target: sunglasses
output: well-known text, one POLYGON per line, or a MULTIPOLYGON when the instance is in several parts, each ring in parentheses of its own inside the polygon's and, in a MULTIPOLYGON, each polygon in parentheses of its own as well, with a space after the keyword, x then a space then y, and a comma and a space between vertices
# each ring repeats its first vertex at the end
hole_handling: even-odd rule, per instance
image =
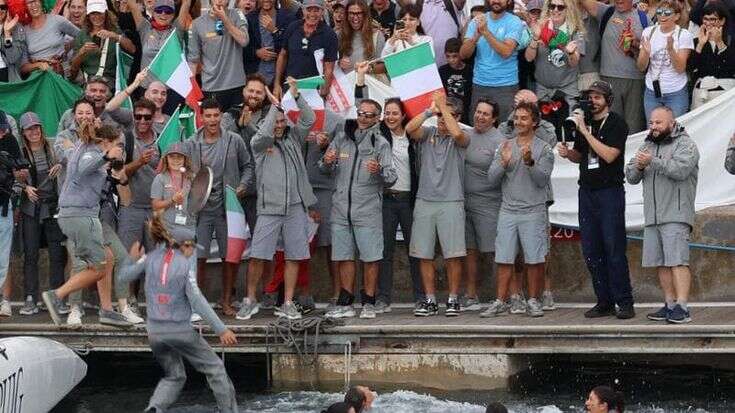
POLYGON ((142 120, 148 121, 152 120, 153 116, 154 115, 148 114, 134 114, 134 119, 139 121, 142 120))
MULTIPOLYGON (((454 118, 458 118, 459 116, 459 114, 453 112, 452 115, 454 118)), ((436 115, 438 118, 442 118, 443 116, 443 114, 441 112, 436 115)))
POLYGON ((371 112, 361 111, 357 111, 358 118, 359 117, 364 117, 370 119, 371 119, 377 116, 377 114, 371 112))
POLYGON ((555 10, 559 11, 563 11, 566 9, 566 5, 554 4, 549 4, 548 6, 548 10, 552 11, 555 10))
POLYGON ((669 17, 675 14, 675 13, 673 10, 664 8, 658 8, 655 13, 657 16, 668 17, 669 17))
POLYGON ((8 9, 8 8, 7 4, 0 4, 0 11, 7 11, 8 9))
POLYGON ((162 6, 154 9, 154 12, 158 14, 167 14, 171 15, 174 14, 174 10, 171 8, 166 6, 162 6))

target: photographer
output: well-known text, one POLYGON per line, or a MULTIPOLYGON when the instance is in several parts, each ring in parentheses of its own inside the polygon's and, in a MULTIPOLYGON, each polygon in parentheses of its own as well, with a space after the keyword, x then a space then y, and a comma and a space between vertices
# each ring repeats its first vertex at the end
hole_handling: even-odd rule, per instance
POLYGON ((11 316, 11 309, 10 304, 6 297, 10 295, 10 283, 6 288, 5 283, 9 265, 9 261, 13 232, 13 207, 12 203, 13 187, 16 178, 25 178, 28 174, 28 169, 16 169, 17 162, 21 157, 19 146, 11 131, 7 113, 0 110, 0 232, 0 286, 3 286, 3 297, 0 301, 0 316, 11 316))
POLYGON ((597 304, 585 313, 585 317, 592 318, 616 315, 621 320, 635 317, 626 251, 624 172, 624 153, 628 130, 625 120, 619 115, 610 111, 613 95, 611 85, 604 81, 595 81, 588 90, 582 92, 583 99, 589 100, 590 113, 586 115, 581 111, 575 111, 574 118, 577 128, 573 149, 568 149, 565 142, 559 145, 560 156, 580 165, 579 222, 583 254, 592 277, 594 290, 597 297, 597 304), (619 311, 614 310, 617 303, 619 311))

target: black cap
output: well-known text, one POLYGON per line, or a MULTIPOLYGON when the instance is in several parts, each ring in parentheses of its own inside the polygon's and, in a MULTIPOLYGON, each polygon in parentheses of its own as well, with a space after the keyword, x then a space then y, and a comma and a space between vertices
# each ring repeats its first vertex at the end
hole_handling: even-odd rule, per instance
POLYGON ((584 93, 595 92, 599 93, 603 95, 607 98, 613 95, 612 87, 609 83, 601 80, 593 82, 591 86, 587 89, 582 92, 584 93))

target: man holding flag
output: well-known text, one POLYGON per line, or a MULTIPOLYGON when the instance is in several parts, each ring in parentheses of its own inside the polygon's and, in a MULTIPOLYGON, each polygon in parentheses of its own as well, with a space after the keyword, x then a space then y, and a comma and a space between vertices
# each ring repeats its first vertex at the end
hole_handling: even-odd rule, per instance
POLYGON ((283 305, 275 310, 276 316, 300 320, 301 315, 293 301, 299 265, 299 261, 310 258, 308 235, 308 214, 318 221, 318 214, 308 209, 317 202, 309 182, 302 151, 305 140, 315 121, 314 112, 300 93, 295 79, 288 77, 289 93, 295 98, 300 112, 298 120, 293 128, 287 127, 286 118, 276 97, 266 90, 272 105, 260 128, 252 140, 251 146, 256 162, 258 197, 257 203, 258 217, 253 237, 247 277, 247 295, 236 318, 246 320, 259 311, 256 293, 265 262, 273 259, 279 239, 283 240, 285 259, 285 289, 283 305))
POLYGON ((203 250, 197 261, 197 277, 200 288, 204 289, 206 277, 206 260, 210 251, 211 237, 215 233, 220 256, 223 261, 223 290, 222 305, 224 314, 230 316, 236 315, 231 306, 231 295, 240 260, 229 260, 234 262, 226 262, 228 241, 228 225, 225 206, 225 187, 235 188, 237 197, 241 198, 249 191, 253 191, 253 167, 251 158, 242 139, 235 133, 225 130, 221 123, 222 112, 218 102, 213 99, 207 99, 201 103, 202 119, 204 124, 191 139, 184 142, 184 147, 191 156, 193 172, 198 173, 203 167, 210 167, 212 174, 212 188, 208 199, 197 220, 197 239, 203 250))

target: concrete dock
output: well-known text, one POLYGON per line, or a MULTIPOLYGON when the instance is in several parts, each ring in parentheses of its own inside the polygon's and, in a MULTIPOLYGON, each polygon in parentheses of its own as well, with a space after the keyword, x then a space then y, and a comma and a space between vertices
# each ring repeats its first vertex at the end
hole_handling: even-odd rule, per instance
MULTIPOLYGON (((566 305, 535 319, 520 315, 509 315, 491 319, 482 319, 477 312, 463 314, 455 318, 447 318, 442 315, 425 318, 414 317, 410 308, 402 306, 373 320, 349 319, 341 325, 333 325, 317 317, 311 317, 290 326, 287 321, 277 324, 270 312, 263 311, 247 322, 225 319, 226 324, 238 335, 239 345, 223 350, 212 332, 207 326, 199 327, 203 336, 218 351, 262 355, 269 362, 273 383, 277 385, 343 381, 347 377, 361 381, 411 383, 445 389, 463 388, 484 389, 506 386, 509 378, 523 370, 534 357, 549 355, 567 355, 572 358, 611 355, 631 355, 655 358, 660 355, 673 355, 684 362, 691 356, 717 355, 726 361, 720 368, 735 369, 730 362, 735 354, 735 305, 712 303, 692 307, 693 322, 685 325, 673 325, 648 321, 645 316, 654 306, 637 306, 637 318, 629 320, 610 318, 587 320, 582 315, 587 305, 566 305), (323 322, 317 339, 315 326, 323 322)), ((96 316, 86 315, 84 327, 74 330, 55 327, 45 312, 35 316, 16 316, 0 320, 0 337, 20 335, 42 336, 58 340, 83 353, 90 351, 133 352, 149 352, 145 328, 119 329, 97 324, 96 316)))

